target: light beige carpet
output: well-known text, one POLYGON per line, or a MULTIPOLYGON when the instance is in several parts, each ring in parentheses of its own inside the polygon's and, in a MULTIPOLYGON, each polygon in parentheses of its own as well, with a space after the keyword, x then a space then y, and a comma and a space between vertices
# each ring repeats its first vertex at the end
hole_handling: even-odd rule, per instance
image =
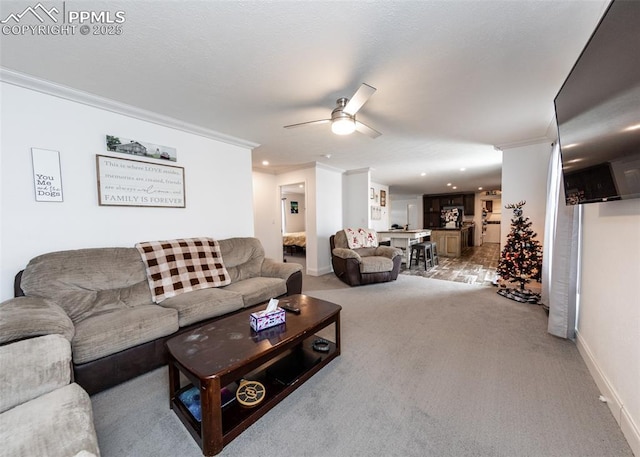
MULTIPOLYGON (((396 282, 354 288, 344 287, 307 292, 342 305, 342 354, 222 450, 221 456, 328 456, 433 456, 632 457, 631 451, 607 406, 598 400, 599 393, 573 343, 546 334, 546 316, 539 306, 521 304, 498 296, 493 288, 402 275, 396 282)), ((92 397, 97 433, 103 457, 200 456, 201 451, 169 407, 166 367, 92 397)), ((318 284, 331 285, 331 278, 323 278, 318 284)))

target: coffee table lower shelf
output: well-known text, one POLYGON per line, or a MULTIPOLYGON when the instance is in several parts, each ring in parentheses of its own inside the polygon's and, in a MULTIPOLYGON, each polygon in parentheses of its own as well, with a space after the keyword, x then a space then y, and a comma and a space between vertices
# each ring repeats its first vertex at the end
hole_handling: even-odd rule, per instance
MULTIPOLYGON (((189 377, 193 383, 181 388, 173 393, 170 400, 171 407, 200 446, 205 456, 216 455, 230 442, 341 353, 339 345, 329 341, 329 351, 325 353, 314 351, 312 345, 319 336, 313 335, 292 348, 274 355, 274 358, 257 369, 244 375, 248 379, 259 381, 265 386, 266 393, 263 401, 255 407, 244 407, 236 400, 212 414, 213 419, 210 426, 202 425, 208 422, 205 417, 207 413, 202 407, 202 422, 197 420, 179 398, 180 394, 194 385, 202 388, 176 360, 169 360, 170 378, 178 378, 178 370, 189 377), (288 361, 292 366, 287 371, 288 361), (220 417, 220 423, 215 419, 220 417)), ((215 395, 220 398, 220 388, 215 395)), ((201 399, 206 394, 201 391, 201 399)))

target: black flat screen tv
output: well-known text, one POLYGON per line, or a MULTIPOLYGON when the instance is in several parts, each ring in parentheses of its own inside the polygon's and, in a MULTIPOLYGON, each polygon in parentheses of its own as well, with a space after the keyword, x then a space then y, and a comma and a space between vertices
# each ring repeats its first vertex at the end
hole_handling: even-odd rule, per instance
POLYGON ((640 198, 640 0, 613 0, 609 6, 554 100, 562 162, 566 204, 570 205, 636 198, 640 198))

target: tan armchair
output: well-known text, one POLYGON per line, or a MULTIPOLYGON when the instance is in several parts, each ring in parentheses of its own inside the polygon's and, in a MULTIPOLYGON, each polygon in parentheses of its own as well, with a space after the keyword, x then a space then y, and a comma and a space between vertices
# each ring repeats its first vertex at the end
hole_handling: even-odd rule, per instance
POLYGON ((366 247, 350 248, 345 230, 341 230, 330 237, 331 257, 334 272, 339 279, 351 286, 355 286, 396 280, 399 273, 402 257, 402 250, 387 246, 378 246, 375 231, 367 230, 368 233, 376 237, 375 242, 371 243, 366 247))

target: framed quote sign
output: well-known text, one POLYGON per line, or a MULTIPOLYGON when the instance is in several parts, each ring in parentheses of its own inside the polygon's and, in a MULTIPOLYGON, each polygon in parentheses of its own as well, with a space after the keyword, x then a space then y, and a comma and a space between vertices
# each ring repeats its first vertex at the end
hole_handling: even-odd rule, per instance
POLYGON ((186 208, 185 193, 184 168, 129 159, 116 158, 107 156, 97 155, 96 160, 99 205, 104 206, 162 207, 186 208))

